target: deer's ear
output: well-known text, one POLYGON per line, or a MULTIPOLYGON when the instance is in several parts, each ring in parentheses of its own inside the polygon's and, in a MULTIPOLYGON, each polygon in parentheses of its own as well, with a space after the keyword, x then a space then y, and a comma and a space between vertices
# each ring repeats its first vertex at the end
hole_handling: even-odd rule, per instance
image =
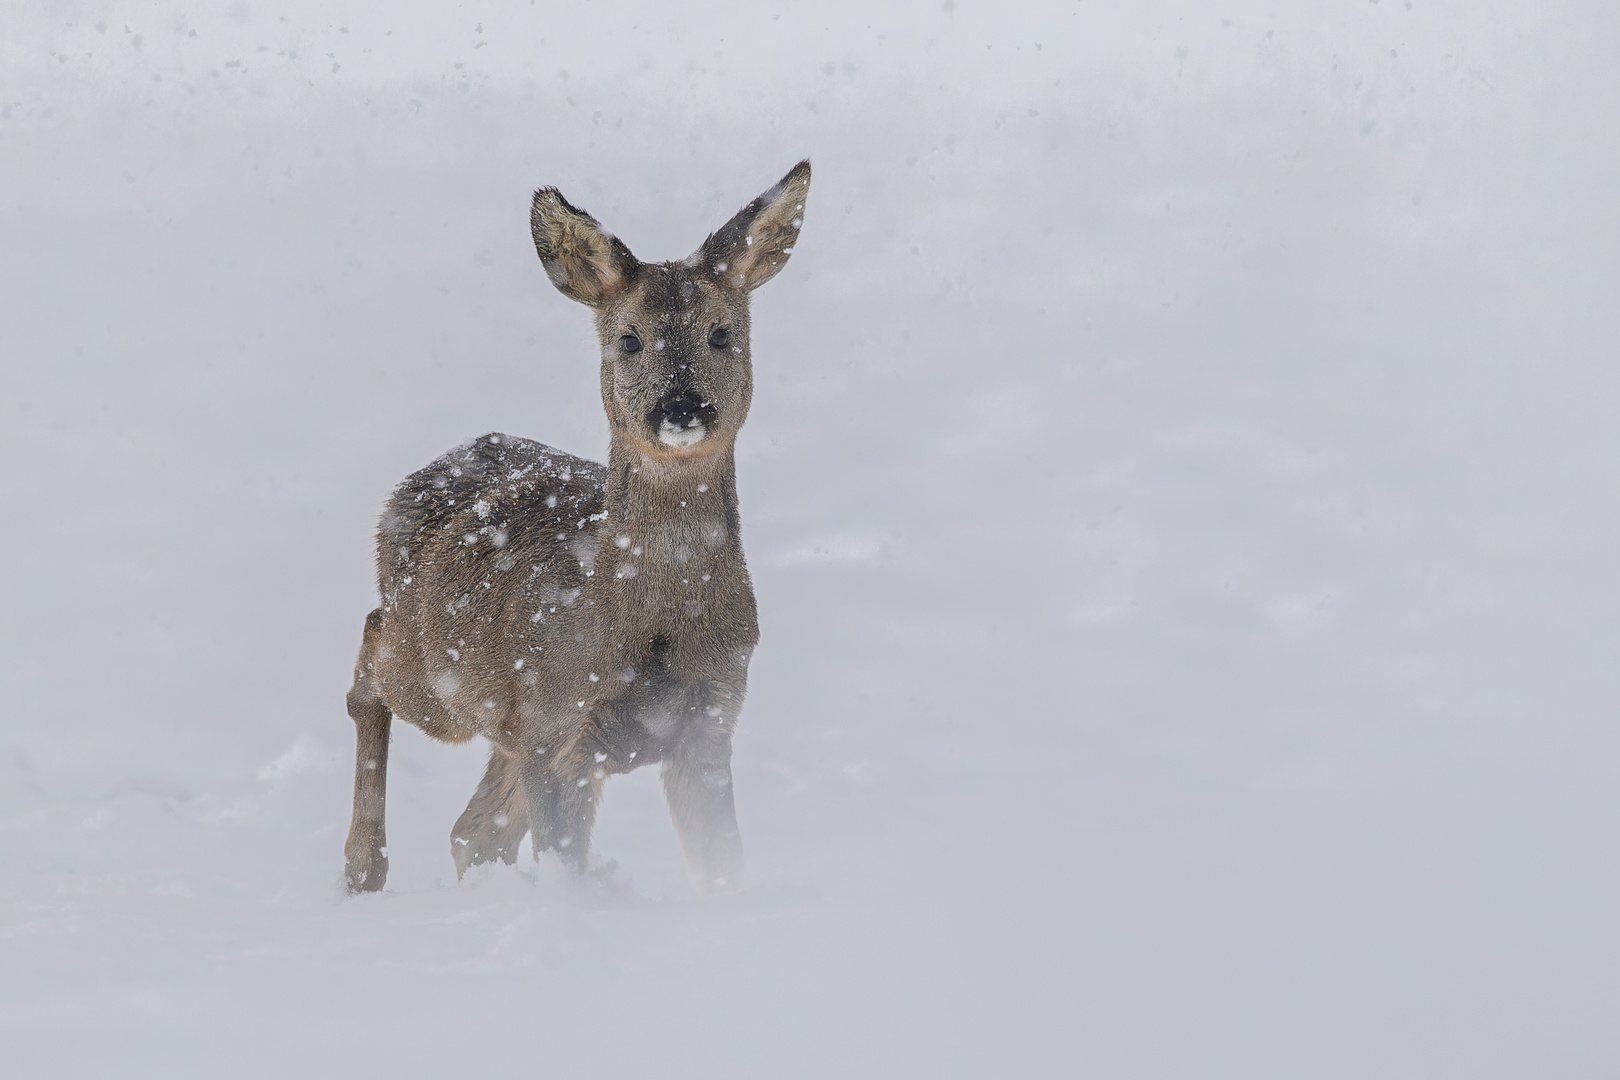
POLYGON ((552 283, 567 296, 595 308, 605 304, 634 277, 639 263, 623 243, 602 228, 592 216, 568 203, 556 188, 548 187, 535 191, 531 208, 531 229, 538 254, 552 283))
POLYGON ((801 226, 811 175, 810 162, 806 160, 796 165, 781 181, 748 204, 726 224, 707 239, 696 254, 700 264, 730 285, 750 291, 767 282, 778 273, 794 249, 801 226))

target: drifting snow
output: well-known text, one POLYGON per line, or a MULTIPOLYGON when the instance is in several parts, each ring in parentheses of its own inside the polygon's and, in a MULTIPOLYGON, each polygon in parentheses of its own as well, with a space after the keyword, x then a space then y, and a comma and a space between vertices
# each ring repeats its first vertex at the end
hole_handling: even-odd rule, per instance
POLYGON ((1615 581, 1616 104, 1608 7, 1362 3, 1311 19, 1265 6, 963 4, 614 10, 502 4, 413 14, 373 7, 92 8, 15 14, 0 41, 0 446, 7 461, 0 798, 0 1037, 15 1075, 202 1077, 445 1073, 506 1067, 603 1076, 1512 1077, 1616 1072, 1615 581), (350 900, 340 887, 353 747, 343 701, 371 592, 374 514, 392 483, 473 434, 498 428, 597 458, 607 445, 592 321, 546 282, 526 230, 532 189, 554 183, 648 259, 682 254, 806 152, 817 170, 796 255, 753 303, 754 409, 739 444, 739 494, 764 631, 737 745, 736 792, 750 871, 743 896, 694 903, 652 770, 609 783, 587 878, 524 857, 455 882, 447 834, 482 772, 481 746, 443 747, 396 723, 389 769, 389 892, 350 900))

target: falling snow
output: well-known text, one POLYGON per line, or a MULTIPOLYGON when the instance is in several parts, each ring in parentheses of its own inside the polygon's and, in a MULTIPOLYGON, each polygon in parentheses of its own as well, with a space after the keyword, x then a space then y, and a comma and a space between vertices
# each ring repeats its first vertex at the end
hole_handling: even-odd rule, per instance
MULTIPOLYGON (((0 768, 0 1028, 9 1076, 448 1076, 472 1067, 600 1076, 1601 1077, 1620 1072, 1613 1032, 1620 752, 1613 717, 1617 231, 1613 11, 1595 4, 1106 5, 1078 4, 664 8, 539 4, 336 9, 285 5, 21 7, 0 36, 0 410, 10 504, 0 768), (389 890, 350 900, 340 884, 356 757, 344 700, 372 591, 373 526, 390 484, 461 440, 497 429, 600 460, 607 444, 592 316, 551 289, 527 235, 529 192, 555 182, 647 259, 679 258, 803 154, 818 170, 791 263, 752 303, 753 410, 737 444, 737 502, 763 630, 736 745, 735 797, 749 862, 741 896, 694 902, 655 768, 606 779, 591 874, 573 881, 553 858, 482 867, 457 884, 446 833, 483 776, 485 745, 442 746, 397 723, 387 764, 389 890)), ((459 500, 470 582, 533 572, 506 500, 591 480, 559 455, 474 494, 452 458, 411 510, 459 500)), ((603 570, 727 538, 726 492, 697 487, 684 539, 636 532, 603 570)), ((598 515, 564 495, 543 527, 591 574, 598 515)), ((473 631, 434 659, 440 692, 500 710, 453 670, 484 653, 473 631)), ((518 622, 587 602, 555 585, 512 611, 518 622)), ((545 678, 552 646, 515 662, 506 682, 545 678)), ((658 674, 599 667, 598 680, 634 692, 658 674)), ((461 594, 432 601, 454 619, 478 610, 461 594)))

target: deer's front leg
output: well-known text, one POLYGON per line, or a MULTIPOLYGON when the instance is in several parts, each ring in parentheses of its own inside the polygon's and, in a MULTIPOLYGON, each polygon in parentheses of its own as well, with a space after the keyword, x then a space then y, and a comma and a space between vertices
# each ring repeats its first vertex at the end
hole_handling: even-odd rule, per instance
POLYGON ((662 779, 668 804, 694 886, 698 894, 737 890, 741 885, 743 853, 735 812, 731 767, 732 725, 719 709, 712 706, 693 710, 696 714, 686 721, 664 757, 662 779))
POLYGON ((579 739, 573 745, 553 750, 531 752, 522 773, 524 788, 530 810, 530 826, 534 851, 556 850, 566 865, 576 872, 583 872, 587 866, 590 839, 604 772, 595 766, 579 739))

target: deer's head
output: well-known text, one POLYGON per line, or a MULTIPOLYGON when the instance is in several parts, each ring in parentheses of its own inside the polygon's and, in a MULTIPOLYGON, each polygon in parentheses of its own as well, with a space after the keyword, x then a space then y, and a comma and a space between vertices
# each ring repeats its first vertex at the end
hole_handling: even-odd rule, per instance
POLYGON ((810 164, 805 160, 708 238, 691 256, 675 262, 643 263, 589 214, 567 202, 554 187, 534 193, 530 221, 536 248, 551 280, 562 293, 593 308, 601 347, 603 399, 614 438, 656 458, 698 457, 731 445, 746 416, 752 392, 749 316, 749 293, 776 275, 793 251, 802 222, 810 178, 810 164))

